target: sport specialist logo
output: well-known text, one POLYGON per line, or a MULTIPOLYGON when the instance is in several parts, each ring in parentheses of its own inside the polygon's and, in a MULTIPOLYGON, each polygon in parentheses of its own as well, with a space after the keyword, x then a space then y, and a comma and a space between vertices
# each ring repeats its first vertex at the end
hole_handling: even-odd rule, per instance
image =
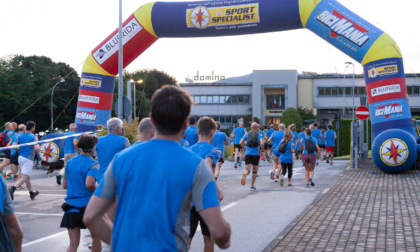
POLYGON ((347 40, 360 48, 371 38, 365 34, 369 32, 369 31, 365 29, 358 25, 342 14, 335 10, 333 10, 331 14, 328 10, 324 10, 320 15, 316 17, 316 20, 325 26, 330 30, 330 35, 332 38, 341 36, 347 40))
POLYGON ((85 78, 81 78, 80 85, 80 86, 84 86, 96 88, 100 88, 101 87, 101 83, 103 83, 99 80, 89 79, 85 78))
POLYGON ((199 29, 203 29, 207 27, 209 25, 210 21, 210 14, 207 8, 202 6, 200 7, 198 7, 192 10, 190 14, 190 20, 194 27, 198 28, 199 29))
POLYGON ((368 74, 369 78, 375 78, 378 76, 393 74, 398 73, 398 66, 396 65, 389 65, 387 66, 380 67, 374 68, 372 68, 368 70, 368 74))
POLYGON ((85 120, 92 121, 96 121, 97 117, 97 116, 94 112, 82 111, 77 111, 76 118, 81 120, 79 121, 83 122, 85 120))
POLYGON ((388 165, 393 166, 401 165, 402 164, 407 160, 409 152, 408 148, 405 142, 400 139, 396 138, 392 138, 385 141, 381 146, 379 150, 380 156, 382 161, 388 165))
POLYGON ((47 142, 49 143, 43 143, 42 145, 41 143, 39 157, 40 155, 41 159, 47 162, 56 162, 59 158, 60 151, 56 143, 52 142, 47 142))
POLYGON ((378 106, 378 108, 375 112, 375 117, 386 116, 384 117, 388 119, 391 115, 396 114, 403 113, 403 107, 400 102, 395 104, 392 104, 380 106, 378 106))

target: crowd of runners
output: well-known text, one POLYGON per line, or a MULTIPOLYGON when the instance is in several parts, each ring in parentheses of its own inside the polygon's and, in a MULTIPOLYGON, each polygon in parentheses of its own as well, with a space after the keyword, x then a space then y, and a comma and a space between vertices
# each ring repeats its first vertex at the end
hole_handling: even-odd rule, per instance
MULTIPOLYGON (((201 117, 197 122, 195 116, 189 116, 192 103, 187 92, 173 86, 164 86, 152 96, 150 118, 143 118, 139 125, 139 140, 131 146, 123 131, 123 122, 117 118, 110 118, 107 123, 108 135, 98 137, 90 133, 75 138, 76 124, 70 124, 64 142, 64 167, 57 176, 57 183, 67 190, 67 196, 62 206, 64 212, 60 227, 68 229, 70 243, 66 251, 77 251, 80 241, 80 229, 88 228, 92 237, 90 248, 94 251, 101 251, 101 241, 111 244, 113 251, 187 251, 200 223, 204 244, 204 251, 214 251, 214 243, 221 248, 228 248, 230 244, 231 229, 220 208, 220 203, 224 197, 218 180, 224 160, 224 150, 231 138, 234 146, 234 169, 240 169, 244 160, 244 172, 238 180, 244 187, 248 175, 252 173, 249 191, 256 191, 255 183, 261 161, 273 162, 271 178, 283 186, 286 173, 288 178, 287 185, 292 186, 293 165, 297 159, 301 159, 305 167, 306 187, 315 186, 313 179, 315 165, 324 160, 332 165, 336 134, 328 124, 326 132, 319 130, 315 123, 297 134, 295 124, 263 127, 252 121, 249 132, 241 121, 229 137, 221 129, 221 124, 209 117, 201 117)), ((0 170, 10 164, 12 168, 4 175, 9 179, 18 178, 15 184, 7 189, 4 181, 0 178, 0 223, 8 227, 11 245, 21 252, 22 240, 22 230, 14 211, 13 200, 15 190, 25 183, 32 201, 40 192, 33 191, 30 178, 35 155, 39 152, 39 144, 24 146, 13 152, 6 151, 0 170)), ((36 125, 32 120, 23 125, 19 125, 17 134, 14 123, 7 123, 3 135, 8 145, 18 145, 39 140, 34 134, 36 125)))

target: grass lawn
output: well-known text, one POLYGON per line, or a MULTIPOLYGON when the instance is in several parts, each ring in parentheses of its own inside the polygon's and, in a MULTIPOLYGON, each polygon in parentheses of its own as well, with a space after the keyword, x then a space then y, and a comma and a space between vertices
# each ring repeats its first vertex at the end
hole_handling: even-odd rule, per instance
MULTIPOLYGON (((348 159, 348 161, 351 157, 351 155, 346 155, 344 156, 334 157, 334 159, 341 160, 341 159, 344 160, 348 159)), ((372 158, 371 154, 371 150, 369 150, 368 153, 368 158, 372 158)))

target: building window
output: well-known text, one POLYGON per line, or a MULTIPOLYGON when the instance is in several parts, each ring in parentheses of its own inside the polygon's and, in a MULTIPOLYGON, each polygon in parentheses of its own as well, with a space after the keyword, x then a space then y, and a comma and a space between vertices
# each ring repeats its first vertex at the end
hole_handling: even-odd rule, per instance
POLYGON ((213 103, 213 96, 207 96, 207 103, 213 103))
POLYGON ((419 86, 407 86, 407 94, 410 95, 419 95, 419 86))
POLYGON ((219 100, 220 102, 219 96, 213 96, 213 103, 219 103, 219 100))
POLYGON ((200 96, 200 103, 204 104, 207 103, 206 98, 208 97, 204 96, 200 96))
POLYGON ((325 95, 325 88, 319 87, 318 89, 320 97, 321 96, 325 95))
POLYGON ((199 102, 200 104, 200 96, 194 96, 194 102, 198 104, 199 102))
POLYGON ((272 109, 285 109, 285 95, 283 94, 279 95, 267 95, 266 98, 266 108, 267 110, 272 109))
POLYGON ((250 103, 250 97, 251 96, 247 95, 242 96, 244 97, 244 103, 246 104, 250 103))
MULTIPOLYGON (((318 87, 318 96, 343 96, 343 91, 346 95, 351 96, 352 94, 353 87, 318 87)), ((355 92, 355 95, 358 96, 365 96, 366 94, 366 88, 364 87, 356 87, 354 88, 355 92)), ((418 91, 418 86, 417 89, 418 91)))
POLYGON ((192 98, 196 104, 249 104, 250 102, 250 96, 248 95, 193 95, 192 98))

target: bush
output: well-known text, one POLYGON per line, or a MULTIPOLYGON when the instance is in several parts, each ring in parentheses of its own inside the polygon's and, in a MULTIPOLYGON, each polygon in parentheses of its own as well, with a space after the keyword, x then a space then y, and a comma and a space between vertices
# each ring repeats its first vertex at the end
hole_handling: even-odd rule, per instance
MULTIPOLYGON (((350 155, 351 135, 351 119, 341 119, 339 125, 339 129, 337 130, 336 124, 336 120, 332 121, 333 130, 336 131, 337 135, 337 139, 335 145, 337 150, 337 140, 339 140, 338 147, 339 145, 339 154, 337 155, 341 156, 350 155)), ((369 127, 368 136, 364 135, 365 139, 364 140, 366 143, 366 137, 368 137, 368 144, 369 150, 371 149, 371 145, 372 141, 371 140, 371 124, 370 119, 366 119, 368 120, 369 127)), ((359 120, 355 120, 356 122, 359 120)))
POLYGON ((287 128, 290 124, 294 124, 296 125, 296 129, 300 129, 302 125, 302 119, 299 113, 295 108, 291 107, 284 111, 283 114, 282 123, 284 123, 287 128))

